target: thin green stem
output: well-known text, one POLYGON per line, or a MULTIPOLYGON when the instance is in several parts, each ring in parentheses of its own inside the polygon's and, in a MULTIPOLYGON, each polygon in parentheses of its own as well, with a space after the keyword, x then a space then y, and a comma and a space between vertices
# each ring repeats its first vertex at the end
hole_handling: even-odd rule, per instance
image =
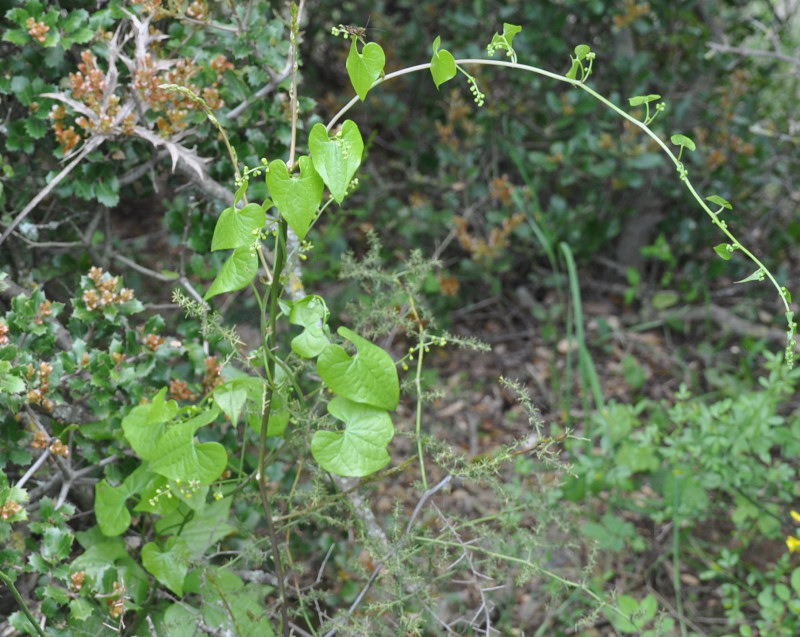
POLYGON ((273 277, 269 292, 268 304, 269 308, 266 324, 262 324, 262 344, 265 354, 267 385, 262 416, 259 444, 258 469, 258 486, 266 521, 268 534, 271 542, 281 603, 281 612, 284 637, 289 637, 289 628, 287 602, 282 560, 272 517, 270 497, 266 475, 267 437, 269 418, 276 388, 275 379, 275 357, 271 354, 274 348, 278 310, 278 302, 283 290, 281 281, 286 255, 286 238, 288 225, 285 220, 280 220, 278 224, 273 265, 273 277))
MULTIPOLYGON (((639 120, 578 79, 574 79, 533 66, 508 61, 484 59, 460 59, 455 61, 456 65, 469 65, 498 66, 533 73, 560 82, 568 84, 587 93, 623 118, 639 128, 658 145, 674 164, 681 175, 681 179, 691 195, 710 218, 712 222, 731 242, 739 250, 759 268, 778 292, 785 309, 785 314, 788 324, 787 336, 788 344, 786 352, 787 362, 792 363, 794 353, 793 349, 796 335, 796 326, 793 319, 794 315, 782 287, 778 283, 771 272, 755 255, 742 245, 728 229, 727 224, 719 219, 717 213, 711 209, 697 192, 685 173, 684 167, 679 158, 665 142, 649 127, 647 122, 639 120)), ((386 75, 373 83, 373 88, 385 82, 406 75, 430 69, 431 63, 412 66, 386 75)), ((329 131, 341 117, 361 100, 356 96, 341 109, 327 125, 329 131)))
POLYGON ((13 597, 24 614, 36 631, 40 637, 45 637, 45 634, 28 608, 25 602, 11 579, 0 570, 0 581, 7 585, 11 592, 13 597))
POLYGON ((673 553, 672 557, 673 561, 673 584, 675 595, 677 613, 682 637, 687 637, 687 633, 682 598, 682 589, 680 575, 680 519, 679 515, 680 495, 680 478, 675 474, 675 484, 673 502, 673 553))
POLYGON ((414 382, 417 395, 416 410, 416 429, 417 447, 422 484, 426 492, 428 488, 423 451, 421 430, 422 414, 422 386, 421 381, 423 370, 423 363, 425 347, 424 340, 424 331, 420 324, 419 338, 417 352, 418 353, 416 370, 414 382))
MULTIPOLYGON (((477 544, 473 543, 466 548, 491 558, 522 565, 532 569, 568 588, 575 589, 581 591, 597 603, 599 609, 606 608, 626 620, 630 621, 630 617, 617 608, 606 601, 598 594, 589 588, 586 583, 573 581, 565 578, 560 575, 526 559, 486 549, 477 544)), ((414 537, 418 542, 441 545, 464 551, 464 545, 455 541, 419 536, 414 537)))

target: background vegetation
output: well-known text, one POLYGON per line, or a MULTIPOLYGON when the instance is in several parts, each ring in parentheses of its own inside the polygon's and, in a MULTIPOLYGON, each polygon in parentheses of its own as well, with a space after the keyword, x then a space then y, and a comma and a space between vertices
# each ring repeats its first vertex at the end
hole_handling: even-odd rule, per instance
MULTIPOLYGON (((753 271, 743 259, 721 260, 712 249, 720 240, 653 143, 586 95, 542 78, 485 67, 470 68, 487 101, 478 109, 465 81, 436 86, 420 73, 385 83, 349 113, 367 142, 357 189, 323 215, 309 234, 298 286, 327 298, 332 324, 349 326, 406 365, 388 468, 363 480, 335 478, 315 464, 307 443, 325 418, 310 387, 314 366, 289 357, 302 397, 286 404, 287 434, 269 437, 269 510, 258 490, 260 398, 244 391, 233 419, 221 413, 191 431, 187 448, 222 445, 226 471, 203 485, 144 479, 145 458, 129 432, 151 405, 162 405, 185 426, 237 379, 265 373, 253 360, 264 335, 258 302, 245 290, 213 297, 206 312, 199 301, 226 259, 211 249, 216 220, 233 202, 238 169, 293 156, 291 9, 281 2, 0 2, 0 268, 0 613, 10 634, 202 634, 797 635, 800 624, 800 570, 796 566, 798 439, 797 371, 783 362, 784 319, 779 301, 767 287, 734 283, 753 271), (235 168, 223 137, 193 94, 203 98, 239 157, 235 168)), ((520 61, 564 74, 575 44, 587 43, 597 52, 591 86, 625 108, 632 95, 660 94, 668 106, 654 126, 659 133, 685 132, 699 147, 684 159, 699 190, 734 203, 724 219, 789 289, 796 292, 800 220, 796 213, 799 3, 739 0, 527 2, 318 2, 299 5, 297 141, 303 147, 314 124, 328 122, 354 95, 344 66, 351 43, 330 34, 337 24, 360 26, 386 51, 386 72, 429 61, 435 37, 458 58, 486 57, 485 46, 505 22, 524 26, 513 43, 520 61)), ((268 196, 264 181, 253 177, 246 195, 254 202, 268 196)), ((297 331, 276 334, 285 346, 297 331)))

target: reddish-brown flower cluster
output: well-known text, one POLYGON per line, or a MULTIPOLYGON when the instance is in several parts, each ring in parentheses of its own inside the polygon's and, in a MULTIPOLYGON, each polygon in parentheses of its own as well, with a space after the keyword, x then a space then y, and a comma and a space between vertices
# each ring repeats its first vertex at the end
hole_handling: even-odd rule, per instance
POLYGON ((127 288, 120 288, 120 279, 118 276, 109 278, 104 280, 102 269, 96 266, 91 268, 88 275, 97 289, 85 291, 82 298, 88 310, 98 310, 113 304, 122 304, 134 300, 133 291, 127 288))
POLYGON ((49 436, 43 431, 37 431, 31 444, 32 448, 37 449, 43 449, 49 447, 49 436))
POLYGON ((10 329, 6 323, 0 318, 0 346, 8 345, 9 340, 7 335, 10 329))
POLYGON ((45 42, 47 32, 49 31, 50 27, 40 21, 38 23, 33 17, 29 17, 26 22, 26 27, 30 35, 41 43, 45 42))
POLYGON ((186 15, 198 21, 205 21, 207 14, 207 3, 203 0, 194 0, 188 7, 186 11, 186 15))
POLYGON ((125 611, 125 605, 126 589, 124 585, 115 581, 113 584, 113 593, 114 597, 110 598, 106 601, 109 611, 110 616, 114 619, 120 618, 125 611))
POLYGON ((185 400, 194 400, 197 395, 190 391, 186 382, 178 379, 172 379, 169 384, 169 392, 171 399, 178 401, 185 400))
MULTIPOLYGON (((47 412, 52 412, 54 406, 52 402, 46 395, 50 389, 50 376, 53 370, 52 364, 45 362, 39 364, 38 375, 38 386, 30 390, 27 395, 27 399, 30 404, 40 404, 47 412)), ((33 367, 29 365, 28 374, 28 378, 32 379, 34 375, 34 371, 33 367)))
POLYGON ((15 500, 8 500, 4 505, 0 506, 0 518, 5 521, 11 517, 17 514, 22 508, 15 500))
POLYGON ((33 441, 31 443, 31 447, 35 449, 44 449, 49 447, 50 451, 55 455, 65 457, 69 457, 69 447, 58 439, 51 439, 46 432, 40 430, 35 433, 33 441))
POLYGON ((73 592, 80 592, 84 584, 85 578, 85 571, 77 571, 70 576, 73 592))
POLYGON ((616 29, 621 29, 629 26, 638 19, 647 15, 650 13, 650 6, 648 2, 639 2, 636 0, 624 0, 623 5, 623 13, 618 15, 613 15, 613 24, 616 29))
POLYGON ((58 142, 61 147, 64 154, 68 153, 73 148, 81 141, 81 136, 75 130, 74 126, 65 127, 62 121, 66 118, 66 110, 65 105, 54 105, 50 113, 50 117, 53 121, 53 128, 58 142))
POLYGON ((525 216, 521 213, 516 213, 503 220, 501 227, 492 227, 488 240, 476 236, 470 232, 467 220, 456 215, 453 219, 455 233, 462 247, 469 252, 472 258, 479 261, 484 261, 496 258, 510 244, 509 237, 513 231, 523 223, 525 216))
POLYGON ((146 334, 143 340, 146 347, 153 351, 157 350, 161 345, 165 343, 166 339, 163 337, 156 334, 146 334))
POLYGON ((222 382, 221 374, 222 365, 217 362, 217 356, 207 357, 205 361, 206 367, 206 372, 202 381, 202 386, 206 393, 211 391, 222 382))
POLYGON ((39 307, 36 315, 34 319, 35 324, 40 325, 44 322, 44 318, 52 314, 52 305, 50 301, 44 301, 39 307))

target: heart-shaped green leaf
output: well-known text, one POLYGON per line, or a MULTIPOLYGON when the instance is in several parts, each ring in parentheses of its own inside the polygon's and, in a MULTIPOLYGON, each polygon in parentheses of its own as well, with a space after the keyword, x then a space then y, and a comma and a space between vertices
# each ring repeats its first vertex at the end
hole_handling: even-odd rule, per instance
POLYGON ((340 327, 338 333, 353 343, 357 349, 356 355, 351 357, 340 345, 330 344, 323 349, 317 361, 317 370, 324 383, 335 393, 356 402, 370 405, 383 409, 392 410, 397 407, 399 400, 399 380, 394 362, 386 351, 364 339, 345 327, 340 327))
POLYGON ((125 504, 129 494, 123 486, 113 488, 104 478, 95 485, 95 515, 101 531, 105 536, 117 536, 127 530, 131 521, 131 516, 125 504))
POLYGON ((248 397, 257 401, 260 405, 263 386, 263 381, 258 378, 244 375, 233 378, 213 390, 214 403, 222 410, 232 423, 236 424, 248 397))
POLYGON ((322 199, 324 188, 324 184, 309 157, 301 156, 298 161, 300 169, 300 177, 293 177, 289 175, 287 165, 281 160, 275 160, 269 164, 266 180, 272 199, 282 215, 300 240, 304 239, 315 216, 322 199))
POLYGON ((312 358, 318 356, 326 346, 330 343, 327 325, 329 312, 323 298, 315 295, 309 295, 293 303, 289 318, 291 323, 295 325, 300 325, 305 328, 303 332, 292 340, 291 345, 293 351, 303 358, 312 358))
POLYGON ((234 249, 251 244, 259 231, 266 225, 266 215, 263 207, 257 204, 251 203, 240 209, 233 207, 223 210, 216 224, 212 242, 211 250, 234 249))
POLYGON ((352 401, 342 397, 335 397, 328 405, 329 413, 346 424, 344 432, 317 431, 312 438, 311 447, 312 455, 322 468, 337 475, 359 477, 371 474, 385 466, 391 460, 386 449, 394 434, 394 427, 388 414, 385 410, 352 401))
POLYGON ((249 244, 235 249, 233 253, 223 265, 203 299, 207 300, 218 294, 238 290, 248 285, 255 277, 258 271, 258 258, 254 249, 249 244))
POLYGON ((142 549, 142 565, 163 585, 180 597, 183 593, 183 583, 188 569, 190 554, 186 541, 179 537, 172 537, 167 540, 164 550, 160 549, 153 541, 144 545, 142 549))
POLYGON ((719 244, 714 247, 715 251, 719 257, 726 261, 731 260, 732 256, 732 252, 730 244, 719 244))
POLYGON ((227 454, 224 447, 216 442, 199 443, 193 438, 196 430, 214 420, 219 412, 215 407, 183 423, 172 424, 158 441, 158 447, 150 461, 149 469, 172 480, 186 482, 195 481, 200 485, 208 485, 218 478, 227 467, 227 454))
POLYGON ((331 140, 324 125, 319 123, 313 127, 309 136, 309 146, 313 161, 314 167, 338 204, 344 199, 348 187, 360 164, 364 148, 363 140, 356 124, 350 120, 346 120, 342 126, 341 132, 331 140))
POLYGON ((433 44, 433 54, 430 69, 435 84, 438 90, 440 85, 454 77, 457 71, 454 56, 448 51, 440 48, 441 39, 438 35, 433 44))
POLYGON ((383 50, 378 44, 371 42, 365 45, 362 52, 358 52, 356 39, 354 38, 351 44, 351 48, 346 63, 346 68, 352 84, 362 102, 375 81, 382 76, 385 63, 385 56, 383 50))

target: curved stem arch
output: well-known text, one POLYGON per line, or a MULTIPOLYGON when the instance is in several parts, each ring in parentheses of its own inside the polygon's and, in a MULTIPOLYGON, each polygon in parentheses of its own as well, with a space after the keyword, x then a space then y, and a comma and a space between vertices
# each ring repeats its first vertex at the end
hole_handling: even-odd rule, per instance
MULTIPOLYGON (((666 142, 643 121, 636 118, 578 79, 574 79, 533 66, 510 61, 472 58, 454 60, 457 67, 469 65, 498 66, 531 73, 570 85, 587 93, 618 115, 639 128, 658 145, 675 166, 681 180, 691 195, 710 218, 712 222, 731 242, 731 249, 740 251, 759 268, 755 273, 765 276, 777 291, 785 310, 785 316, 788 324, 787 333, 787 344, 785 356, 787 363, 791 368, 794 361, 796 342, 796 325, 790 305, 790 297, 786 288, 780 285, 770 270, 752 252, 742 245, 727 227, 726 222, 719 219, 718 212, 713 211, 697 191, 689 179, 683 164, 666 142)), ((371 89, 391 80, 414 73, 431 69, 431 62, 413 66, 387 74, 373 83, 371 89)), ((326 124, 329 131, 350 110, 361 100, 356 95, 326 124)))

